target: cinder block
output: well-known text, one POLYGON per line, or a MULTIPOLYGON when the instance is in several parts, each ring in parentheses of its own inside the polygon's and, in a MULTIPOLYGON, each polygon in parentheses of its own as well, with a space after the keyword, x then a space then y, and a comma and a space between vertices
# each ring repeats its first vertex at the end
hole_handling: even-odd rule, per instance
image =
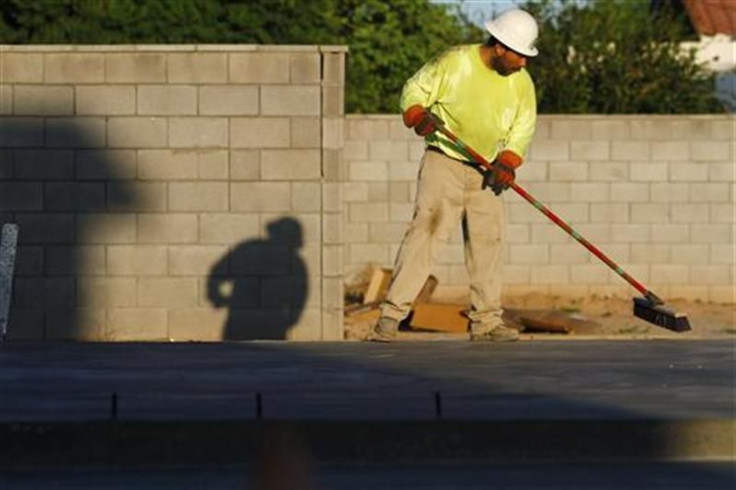
POLYGON ((168 336, 173 341, 217 341, 224 340, 223 334, 223 330, 228 320, 229 308, 214 309, 210 308, 186 308, 184 309, 171 309, 167 310, 168 316, 168 336))
POLYGON ((198 150, 199 178, 205 180, 229 180, 229 152, 226 150, 198 150))
MULTIPOLYGON (((733 287, 732 268, 721 265, 709 265, 705 266, 690 266, 688 271, 682 275, 689 278, 690 283, 694 285, 721 286, 729 286, 733 287)), ((682 269, 686 269, 689 267, 684 265, 679 267, 675 272, 682 273, 682 269)), ((679 282, 685 282, 683 279, 679 282)))
POLYGON ((101 276, 106 274, 106 252, 104 245, 48 245, 43 248, 43 272, 48 276, 101 276))
POLYGON ((402 240, 407 231, 407 224, 403 223, 389 222, 368 223, 368 241, 372 243, 396 243, 402 240))
POLYGON ((74 113, 74 91, 72 87, 64 86, 42 85, 15 85, 13 92, 13 112, 17 115, 68 115, 74 113))
POLYGON ((296 212, 319 212, 322 207, 322 201, 323 195, 320 183, 316 182, 292 182, 292 209, 296 212))
POLYGON ((197 87, 185 85, 139 85, 137 88, 137 113, 141 115, 196 115, 198 106, 197 87))
POLYGON ((230 207, 231 211, 250 212, 285 212, 291 210, 291 194, 290 183, 286 182, 255 182, 253 183, 232 183, 230 190, 230 207))
POLYGON ((197 241, 198 235, 198 218, 196 214, 181 214, 169 213, 167 214, 140 214, 137 219, 137 231, 138 243, 165 244, 172 244, 193 243, 197 241))
POLYGON ((670 254, 670 245, 666 244, 652 244, 654 243, 640 244, 635 243, 631 245, 631 252, 630 261, 639 264, 665 264, 670 263, 674 259, 679 262, 678 257, 670 254))
POLYGON ((167 57, 168 79, 169 83, 189 83, 193 84, 214 83, 226 83, 228 76, 228 62, 226 53, 168 53, 167 57))
POLYGON ((708 180, 708 167, 703 164, 697 164, 689 162, 687 163, 669 163, 669 180, 676 182, 704 182, 708 180))
POLYGON ((321 112, 321 92, 318 86, 293 85, 291 86, 262 86, 260 96, 261 106, 261 114, 265 115, 286 116, 318 116, 321 112))
POLYGON ((342 154, 342 150, 328 149, 322 149, 322 174, 324 182, 345 182, 347 179, 347 166, 344 161, 342 154))
POLYGON ((716 140, 733 140, 736 135, 736 119, 729 115, 723 118, 715 119, 710 121, 710 129, 709 138, 716 140))
POLYGON ((680 183, 673 183, 666 182, 662 183, 651 183, 651 201, 657 203, 684 202, 688 202, 690 193, 690 184, 680 183))
POLYGON ((630 163, 630 177, 632 181, 661 182, 666 181, 669 171, 667 162, 650 162, 644 163, 630 163))
POLYGON ((74 242, 74 216, 70 214, 60 213, 15 213, 15 220, 22 230, 19 234, 19 244, 42 244, 46 243, 55 244, 62 244, 74 242))
MULTIPOLYGON (((16 260, 14 270, 15 277, 26 276, 40 276, 44 275, 44 249, 49 246, 35 245, 22 245, 17 247, 16 254, 16 260)), ((2 218, 0 218, 1 223, 2 218)))
POLYGON ((404 141, 380 140, 378 141, 369 141, 369 158, 374 161, 391 161, 406 162, 408 159, 408 144, 404 141))
POLYGON ((730 191, 729 184, 725 182, 721 183, 693 183, 689 186, 690 190, 689 198, 690 202, 711 202, 715 203, 722 202, 728 202, 730 197, 730 191))
POLYGON ((710 203, 710 221, 713 223, 734 223, 734 204, 732 198, 729 202, 725 203, 710 203))
POLYGON ((143 180, 172 180, 197 179, 199 175, 199 162, 200 154, 198 150, 138 150, 138 177, 143 180))
POLYGON ((569 202, 571 199, 571 184, 567 183, 560 183, 556 182, 552 183, 534 182, 529 185, 527 190, 539 200, 546 203, 551 202, 569 202))
POLYGON ((515 265, 533 265, 548 264, 550 259, 549 252, 549 245, 545 244, 533 244, 529 245, 519 244, 510 248, 508 258, 508 263, 515 265))
POLYGON ((512 224, 510 223, 506 225, 506 242, 511 245, 524 244, 530 244, 531 234, 531 225, 527 224, 512 224))
POLYGON ((590 220, 595 223, 629 223, 629 204, 625 203, 592 203, 590 206, 590 220))
POLYGON ((611 232, 611 241, 614 243, 646 243, 650 242, 652 235, 651 225, 643 224, 623 224, 613 223, 610 228, 611 232))
POLYGON ((229 53, 229 82, 251 84, 288 84, 290 76, 290 54, 286 53, 229 53))
POLYGON ((388 182, 367 182, 368 194, 368 201, 380 201, 384 202, 389 200, 388 187, 388 182))
POLYGON ((548 221, 547 223, 531 224, 531 232, 532 234, 531 243, 540 244, 559 243, 568 243, 572 240, 566 232, 555 225, 548 221))
POLYGON ((389 220, 393 222, 400 222, 404 223, 410 221, 413 215, 415 207, 414 203, 391 203, 389 206, 389 220))
POLYGON ((112 117, 108 119, 108 146, 112 148, 162 148, 167 146, 168 136, 168 122, 166 118, 146 117, 112 117))
POLYGON ((709 215, 709 204, 699 204, 701 203, 693 204, 691 203, 685 204, 676 203, 671 205, 670 212, 670 218, 672 223, 702 223, 704 217, 709 215))
MULTIPOLYGON (((537 139, 532 141, 529 152, 529 158, 534 160, 543 161, 566 161, 570 159, 571 152, 570 149, 570 142, 566 140, 562 141, 552 140, 543 140, 537 139)), ((575 158, 576 160, 580 160, 582 158, 575 158)))
POLYGON ((349 263, 354 264, 388 264, 392 258, 388 244, 380 244, 364 243, 362 244, 353 244, 348 246, 348 255, 349 263))
POLYGON ((13 110, 13 85, 0 85, 0 115, 8 115, 12 114, 13 110))
POLYGON ((294 84, 308 84, 310 83, 319 84, 321 80, 321 73, 322 69, 320 57, 319 53, 295 53, 290 55, 290 82, 294 84))
POLYGON ((396 118, 398 119, 389 121, 389 136, 391 140, 406 141, 415 141, 417 138, 413 129, 414 128, 408 128, 404 125, 402 120, 400 118, 396 118))
POLYGON ((710 249, 715 245, 701 244, 674 244, 669 245, 671 253, 671 263, 693 265, 708 265, 710 262, 710 249))
POLYGON ((84 307, 136 307, 137 298, 137 278, 133 277, 90 277, 82 276, 77 279, 77 306, 84 307))
POLYGON ((736 230, 733 223, 723 223, 707 224, 697 223, 690 225, 691 233, 691 238, 690 243, 728 244, 734 242, 733 234, 736 230))
POLYGON ((44 203, 43 200, 43 182, 19 182, 15 181, 7 182, 0 180, 0 211, 42 211, 44 203))
POLYGON ((2 84, 19 83, 42 83, 44 67, 43 62, 43 58, 41 54, 24 53, 13 53, 3 52, 0 58, 0 80, 2 84))
POLYGON ((75 153, 75 178, 78 180, 105 180, 103 181, 134 179, 136 176, 137 159, 135 150, 77 150, 75 153))
POLYGON ((531 284, 535 285, 539 284, 556 285, 570 283, 570 267, 567 265, 556 265, 540 265, 531 269, 531 284))
POLYGON ((732 161, 727 163, 711 163, 708 167, 710 181, 721 182, 732 182, 736 181, 736 165, 732 161))
POLYGON ((736 287, 735 289, 732 284, 725 286, 708 286, 708 301, 715 303, 728 304, 736 304, 736 287))
POLYGON ((166 68, 167 64, 166 59, 167 55, 162 53, 106 53, 106 81, 109 83, 166 83, 166 68))
POLYGON ((167 311, 163 308, 110 308, 107 313, 107 336, 110 340, 119 341, 154 341, 168 340, 167 317, 167 311))
POLYGON ((262 180, 311 180, 320 179, 321 175, 321 154, 319 150, 263 150, 261 153, 261 168, 260 172, 262 180))
POLYGON ((199 87, 199 114, 206 115, 240 116, 251 115, 257 115, 259 112, 259 89, 255 86, 203 86, 199 87))
POLYGON ((733 161, 733 157, 731 154, 731 143, 726 141, 712 141, 690 141, 691 148, 690 148, 693 161, 700 162, 706 162, 733 161))
POLYGON ((119 244, 134 243, 136 240, 136 217, 134 214, 112 213, 85 213, 76 216, 76 240, 78 243, 91 244, 119 244))
POLYGON ((367 141, 353 141, 349 140, 345 142, 344 151, 345 160, 348 162, 363 160, 368 160, 368 145, 367 141))
MULTIPOLYGON (((550 121, 550 130, 551 138, 555 140, 586 140, 592 138, 592 127, 594 122, 588 119, 582 120, 576 120, 568 118, 558 119, 550 121)), ((610 137, 603 139, 611 139, 610 137)))
POLYGON ((75 116, 73 117, 52 117, 46 118, 45 122, 46 130, 45 147, 50 148, 72 148, 76 149, 95 148, 104 148, 106 145, 107 134, 106 117, 83 117, 75 116))
MULTIPOLYGON (((170 246, 168 250, 168 274, 174 276, 194 276, 207 277, 208 275, 218 273, 213 267, 228 256, 228 245, 192 245, 190 246, 170 246)), ((226 266, 225 273, 228 270, 226 266)))
POLYGON ((107 183, 107 206, 109 210, 120 211, 166 211, 167 193, 166 184, 162 182, 144 182, 116 181, 107 183))
POLYGON ((345 113, 345 89, 341 86, 329 87, 331 86, 323 86, 321 90, 322 96, 322 115, 326 117, 342 117, 345 113))
POLYGON ((344 235, 346 244, 355 244, 364 243, 368 242, 369 224, 365 223, 347 223, 344 227, 344 235))
POLYGON ((690 277, 690 267, 686 265, 674 264, 652 264, 651 268, 652 284, 657 285, 668 285, 672 284, 676 285, 692 283, 693 284, 698 284, 697 279, 690 277))
MULTIPOLYGON (((589 123, 591 134, 591 139, 598 140, 628 140, 630 137, 630 126, 628 120, 618 120, 606 117, 604 120, 595 120, 589 123)), ((569 139, 579 139, 574 133, 569 139)), ((582 130, 584 128, 574 128, 582 130)))
POLYGON ((166 275, 167 271, 167 248, 163 246, 133 245, 116 245, 107 247, 107 270, 109 275, 118 276, 159 276, 166 275))
POLYGON ((615 182, 610 184, 610 200, 613 202, 650 202, 650 191, 649 184, 645 183, 633 183, 615 182))
POLYGON ((46 210, 52 210, 53 212, 66 211, 91 211, 104 212, 106 204, 106 199, 105 184, 100 182, 46 182, 44 189, 44 206, 46 210))
POLYGON ((73 152, 69 150, 32 150, 17 150, 15 156, 15 175, 18 179, 47 181, 50 180, 68 180, 73 178, 73 152))
POLYGON ((109 340, 106 330, 106 312, 104 308, 69 308, 57 309, 46 309, 45 320, 45 340, 103 341, 109 340))
MULTIPOLYGON (((729 243, 727 244, 710 244, 710 256, 706 255, 711 264, 724 264, 733 265, 736 261, 736 254, 734 251, 734 243, 729 243)), ((699 259, 704 251, 698 247, 703 247, 707 245, 692 245, 691 247, 695 249, 693 255, 699 259)))
POLYGON ((691 157, 689 143, 686 141, 651 141, 652 160, 657 161, 668 161, 673 162, 690 161, 691 157))
POLYGON ((12 117, 0 117, 0 148, 19 147, 42 147, 44 140, 44 118, 12 117))
POLYGON ((388 175, 388 166, 387 162, 366 161, 368 162, 348 162, 348 170, 349 180, 354 182, 359 181, 378 181, 383 182, 389 180, 388 175))
POLYGON ((325 85, 336 86, 345 86, 345 53, 322 53, 322 80, 325 85))
POLYGON ((661 223, 669 221, 670 213, 670 209, 668 203, 633 203, 631 206, 630 223, 661 223))
POLYGON ((230 122, 230 140, 232 148, 289 148, 291 144, 291 129, 292 125, 289 118, 274 118, 233 118, 230 122))
POLYGON ((237 181, 242 180, 249 181, 255 181, 260 180, 260 151, 254 150, 238 150, 230 152, 230 181, 237 181))
POLYGON ((321 144, 321 125, 320 118, 312 117, 306 118, 290 118, 291 142, 291 148, 319 148, 321 144))
POLYGON ((586 181, 588 178, 588 168, 589 166, 587 162, 563 162, 559 163, 553 162, 549 162, 549 179, 552 181, 562 181, 566 182, 577 181, 586 181))
POLYGON ((380 202, 369 202, 365 203, 355 202, 348 204, 348 214, 350 222, 365 222, 369 223, 380 222, 388 222, 388 204, 380 202))
POLYGON ((691 234, 689 225, 675 224, 654 224, 651 226, 652 230, 652 236, 657 242, 664 243, 686 243, 690 241, 691 234))
POLYGON ((535 161, 529 161, 517 170, 517 180, 524 182, 544 182, 548 180, 548 170, 549 166, 547 162, 535 161))
POLYGON ((353 118, 349 117, 346 119, 347 127, 347 140, 360 141, 364 141, 385 140, 389 139, 389 119, 380 118, 353 118))
POLYGON ((322 117, 322 148, 329 150, 342 150, 344 143, 344 119, 339 117, 322 117))
POLYGON ((583 247, 577 244, 550 244, 550 264, 557 264, 568 265, 577 264, 587 264, 590 260, 590 253, 583 247))
POLYGON ((637 141, 611 141, 611 157, 613 160, 639 162, 651 160, 651 150, 649 142, 637 141))
POLYGON ((209 244, 230 244, 234 245, 240 241, 256 239, 260 236, 260 223, 258 214, 216 213, 200 214, 199 223, 199 242, 209 244))
POLYGON ((572 160, 583 161, 606 161, 610 159, 610 142, 584 141, 570 141, 571 157, 572 160))
POLYGON ((44 55, 44 81, 47 83, 69 83, 74 84, 97 83, 104 83, 105 77, 105 57, 103 54, 89 53, 49 53, 44 55))
POLYGON ((227 118, 200 117, 169 118, 169 146, 177 148, 207 148, 224 148, 228 147, 228 137, 229 135, 227 118))
POLYGON ((226 182, 181 182, 181 183, 168 183, 168 209, 171 211, 225 211, 228 209, 229 197, 228 189, 230 185, 226 182))
POLYGON ((513 202, 506 205, 506 213, 508 222, 516 224, 539 223, 546 223, 548 219, 541 213, 525 202, 513 202))
POLYGON ((340 244, 344 243, 345 237, 345 228, 346 224, 344 216, 341 214, 323 214, 322 233, 322 239, 324 244, 340 244))

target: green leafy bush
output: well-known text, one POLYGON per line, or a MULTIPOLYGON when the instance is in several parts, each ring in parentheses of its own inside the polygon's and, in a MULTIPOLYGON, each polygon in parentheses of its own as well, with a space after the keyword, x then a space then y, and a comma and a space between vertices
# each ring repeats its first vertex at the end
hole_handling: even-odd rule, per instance
POLYGON ((535 80, 541 113, 579 113, 620 114, 629 113, 670 114, 724 112, 716 97, 714 75, 696 64, 694 52, 683 52, 679 44, 684 36, 683 24, 671 10, 664 9, 655 16, 649 10, 649 2, 622 0, 596 0, 586 3, 570 0, 531 1, 526 7, 541 23, 541 33, 538 45, 541 54, 530 63, 529 70, 535 80))

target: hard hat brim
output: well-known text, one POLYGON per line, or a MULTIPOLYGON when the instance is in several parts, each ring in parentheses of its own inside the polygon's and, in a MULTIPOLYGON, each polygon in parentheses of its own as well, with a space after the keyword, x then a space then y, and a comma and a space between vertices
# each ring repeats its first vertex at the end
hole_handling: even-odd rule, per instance
POLYGON ((502 31, 496 28, 492 21, 488 21, 483 24, 491 35, 505 46, 513 51, 514 51, 527 57, 534 57, 538 55, 537 47, 525 48, 514 46, 513 43, 508 42, 509 37, 502 31))

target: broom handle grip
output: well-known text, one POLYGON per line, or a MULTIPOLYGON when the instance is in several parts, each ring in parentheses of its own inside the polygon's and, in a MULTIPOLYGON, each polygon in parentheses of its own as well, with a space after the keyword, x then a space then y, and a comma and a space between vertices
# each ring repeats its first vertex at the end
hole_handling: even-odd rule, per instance
MULTIPOLYGON (((617 264, 591 243, 537 199, 521 187, 515 183, 511 183, 510 186, 515 192, 531 204, 581 244, 646 297, 649 297, 652 293, 646 288, 627 273, 617 264)), ((474 159, 477 163, 488 169, 492 169, 494 165, 489 162, 481 155, 464 143, 458 138, 442 124, 438 124, 436 129, 447 137, 461 149, 474 159)))

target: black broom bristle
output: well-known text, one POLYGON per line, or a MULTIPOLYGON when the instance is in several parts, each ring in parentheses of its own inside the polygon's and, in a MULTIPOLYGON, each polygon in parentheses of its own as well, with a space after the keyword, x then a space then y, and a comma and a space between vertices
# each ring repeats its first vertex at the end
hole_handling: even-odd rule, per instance
POLYGON ((690 331, 691 327, 688 319, 685 314, 676 312, 660 305, 657 305, 645 298, 635 297, 633 312, 635 316, 655 325, 677 332, 683 332, 690 331))

